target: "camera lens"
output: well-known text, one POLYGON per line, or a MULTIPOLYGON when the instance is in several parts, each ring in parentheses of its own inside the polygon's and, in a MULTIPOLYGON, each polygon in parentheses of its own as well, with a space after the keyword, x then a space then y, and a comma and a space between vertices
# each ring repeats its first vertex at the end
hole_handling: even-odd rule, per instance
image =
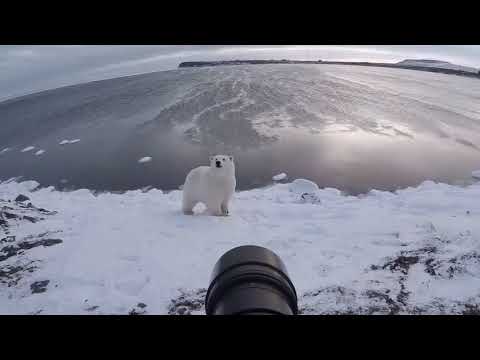
POLYGON ((207 315, 296 315, 298 312, 297 297, 295 289, 289 277, 285 266, 281 259, 273 252, 263 247, 247 245, 235 248, 225 253, 217 262, 212 273, 209 287, 207 291, 205 302, 207 315))

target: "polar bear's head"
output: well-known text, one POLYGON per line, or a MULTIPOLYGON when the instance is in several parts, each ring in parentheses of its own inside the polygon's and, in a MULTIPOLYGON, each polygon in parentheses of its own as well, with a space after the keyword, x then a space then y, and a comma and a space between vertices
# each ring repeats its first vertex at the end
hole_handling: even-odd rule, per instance
POLYGON ((219 171, 222 170, 234 170, 234 160, 233 156, 225 155, 216 155, 210 157, 210 164, 211 168, 212 168, 219 171))

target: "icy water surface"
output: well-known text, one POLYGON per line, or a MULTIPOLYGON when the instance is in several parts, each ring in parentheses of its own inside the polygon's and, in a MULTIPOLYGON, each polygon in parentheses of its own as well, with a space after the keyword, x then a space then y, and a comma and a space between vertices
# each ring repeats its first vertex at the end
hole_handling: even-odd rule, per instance
POLYGON ((6 101, 0 104, 0 180, 19 176, 39 181, 42 185, 103 190, 124 190, 152 186, 166 190, 179 188, 190 168, 208 163, 208 156, 217 153, 233 154, 236 160, 238 189, 245 189, 269 184, 273 175, 285 172, 289 178, 308 178, 322 187, 333 187, 353 193, 361 193, 373 188, 387 190, 416 185, 428 179, 451 183, 468 181, 471 171, 480 168, 480 80, 455 76, 399 69, 321 65, 247 65, 175 70, 114 79, 61 88, 6 101))

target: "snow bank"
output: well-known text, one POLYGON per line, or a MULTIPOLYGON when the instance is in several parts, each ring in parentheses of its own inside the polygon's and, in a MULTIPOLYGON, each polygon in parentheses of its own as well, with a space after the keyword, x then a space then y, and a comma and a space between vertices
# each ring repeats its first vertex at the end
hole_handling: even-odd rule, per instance
POLYGON ((335 189, 320 189, 306 180, 297 180, 291 183, 236 193, 229 217, 185 216, 180 211, 181 191, 162 192, 157 189, 129 191, 123 194, 103 193, 95 195, 85 189, 69 192, 60 192, 51 187, 38 189, 35 182, 8 182, 0 184, 0 198, 9 216, 0 217, 0 249, 27 241, 50 241, 51 246, 37 246, 0 262, 5 279, 0 276, 0 314, 125 314, 129 313, 166 314, 202 313, 203 300, 213 266, 222 254, 235 246, 253 244, 266 247, 277 253, 285 263, 298 292, 300 309, 305 314, 366 313, 474 313, 480 305, 480 181, 465 188, 430 182, 395 192, 374 191, 359 197, 347 196, 335 189), (20 193, 28 196, 34 208, 12 202, 20 193), (306 190, 322 202, 318 203, 301 202, 301 195, 306 190), (35 208, 43 208, 58 213, 45 213, 35 208), (19 268, 35 268, 20 274, 19 268), (8 280, 16 283, 8 287, 8 280), (28 218, 40 219, 32 222, 28 218))
POLYGON ((477 170, 472 172, 472 177, 477 178, 475 179, 480 179, 480 170, 477 170))

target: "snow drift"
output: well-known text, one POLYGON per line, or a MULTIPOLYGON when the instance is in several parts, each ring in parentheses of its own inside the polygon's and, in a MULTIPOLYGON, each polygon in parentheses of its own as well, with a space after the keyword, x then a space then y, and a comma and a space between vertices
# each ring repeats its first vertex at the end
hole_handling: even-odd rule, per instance
MULTIPOLYGON (((335 189, 311 189, 309 196, 318 198, 321 202, 307 202, 291 183, 236 193, 230 217, 184 216, 180 211, 181 191, 163 192, 157 189, 129 191, 122 194, 94 193, 85 189, 68 192, 56 191, 53 187, 41 188, 33 181, 19 183, 12 181, 0 183, 0 314, 203 314, 203 300, 213 265, 224 252, 238 245, 254 244, 270 248, 283 259, 297 290, 301 314, 430 314, 443 313, 478 314, 480 309, 480 181, 464 188, 428 181, 417 187, 391 192, 372 191, 362 196, 347 196, 335 189)), ((296 181, 306 188, 306 181, 296 181)))

